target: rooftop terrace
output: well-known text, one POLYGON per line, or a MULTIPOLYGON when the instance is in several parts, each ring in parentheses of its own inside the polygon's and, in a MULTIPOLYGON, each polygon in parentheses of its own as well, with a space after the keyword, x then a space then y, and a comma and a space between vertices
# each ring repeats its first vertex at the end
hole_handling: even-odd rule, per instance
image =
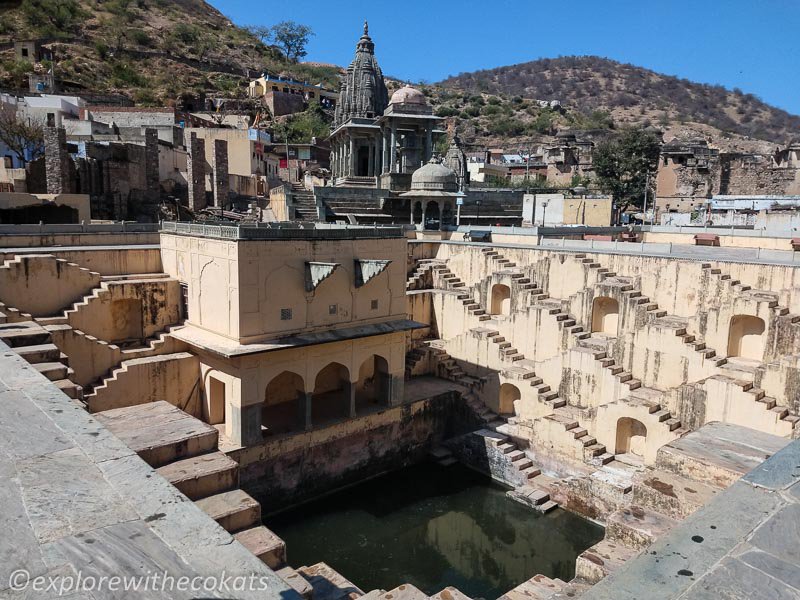
POLYGON ((207 224, 180 222, 163 222, 160 229, 164 233, 241 241, 248 240, 343 240, 354 239, 399 238, 405 237, 403 227, 365 226, 343 225, 318 223, 313 226, 302 227, 295 223, 207 224))

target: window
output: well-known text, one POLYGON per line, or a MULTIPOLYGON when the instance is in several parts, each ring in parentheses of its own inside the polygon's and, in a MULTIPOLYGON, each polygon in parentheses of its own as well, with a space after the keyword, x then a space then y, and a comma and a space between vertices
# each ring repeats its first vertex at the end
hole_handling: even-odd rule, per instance
POLYGON ((280 311, 280 316, 281 320, 292 320, 292 309, 290 308, 282 308, 280 311))
POLYGON ((378 309, 379 303, 377 299, 373 299, 371 302, 371 308, 372 310, 376 310, 378 309))
POLYGON ((330 305, 329 306, 329 315, 336 315, 338 311, 338 305, 336 304, 332 304, 330 305))
POLYGON ((22 57, 27 57, 29 56, 29 52, 27 48, 22 48, 21 51, 22 57))

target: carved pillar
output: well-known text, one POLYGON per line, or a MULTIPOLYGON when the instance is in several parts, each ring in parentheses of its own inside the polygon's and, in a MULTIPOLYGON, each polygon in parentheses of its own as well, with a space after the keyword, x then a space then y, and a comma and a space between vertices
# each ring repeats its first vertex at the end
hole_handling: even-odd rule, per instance
POLYGON ((397 141, 396 124, 393 122, 391 125, 390 155, 390 160, 389 173, 396 173, 396 145, 397 141))
POLYGON ((416 224, 414 222, 414 208, 415 202, 412 197, 410 201, 410 224, 412 225, 416 224))
POLYGON ((383 147, 381 165, 382 163, 381 174, 388 173, 389 149, 389 133, 385 128, 381 133, 382 139, 382 143, 383 147))
POLYGON ((375 161, 374 144, 370 143, 367 150, 368 154, 368 163, 367 176, 374 176, 374 159, 375 161))
POLYGON ((376 177, 381 175, 382 171, 381 165, 382 161, 381 148, 381 138, 380 134, 376 134, 373 140, 375 156, 375 175, 376 177))
POLYGON ((422 201, 422 220, 421 222, 423 230, 425 229, 426 219, 426 213, 428 201, 422 201))
POLYGON ((349 140, 349 170, 348 175, 355 176, 356 172, 355 163, 356 165, 355 150, 355 139, 351 136, 349 140))

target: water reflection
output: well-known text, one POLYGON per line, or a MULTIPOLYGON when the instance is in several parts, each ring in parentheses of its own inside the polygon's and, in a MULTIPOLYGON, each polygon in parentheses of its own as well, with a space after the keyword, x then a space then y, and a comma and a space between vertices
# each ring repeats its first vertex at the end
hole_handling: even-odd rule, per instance
POLYGON ((472 597, 495 598, 537 573, 568 580, 574 575, 575 557, 603 537, 603 529, 563 510, 542 516, 508 499, 505 490, 479 474, 458 465, 447 468, 432 464, 423 464, 380 477, 313 502, 265 519, 265 524, 286 540, 290 565, 295 567, 325 561, 365 591, 376 588, 391 589, 402 583, 412 583, 431 596, 450 584, 472 597))

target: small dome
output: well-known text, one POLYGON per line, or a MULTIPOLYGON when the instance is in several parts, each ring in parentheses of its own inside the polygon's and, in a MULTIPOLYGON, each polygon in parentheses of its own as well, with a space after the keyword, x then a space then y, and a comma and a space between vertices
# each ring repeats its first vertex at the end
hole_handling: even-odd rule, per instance
POLYGON ((393 93, 390 100, 390 104, 416 104, 423 105, 427 104, 424 94, 418 90, 408 85, 404 86, 393 93))
POLYGON ((411 190, 417 190, 440 191, 457 191, 457 175, 452 169, 438 162, 430 162, 417 170, 412 174, 411 185, 411 190))

